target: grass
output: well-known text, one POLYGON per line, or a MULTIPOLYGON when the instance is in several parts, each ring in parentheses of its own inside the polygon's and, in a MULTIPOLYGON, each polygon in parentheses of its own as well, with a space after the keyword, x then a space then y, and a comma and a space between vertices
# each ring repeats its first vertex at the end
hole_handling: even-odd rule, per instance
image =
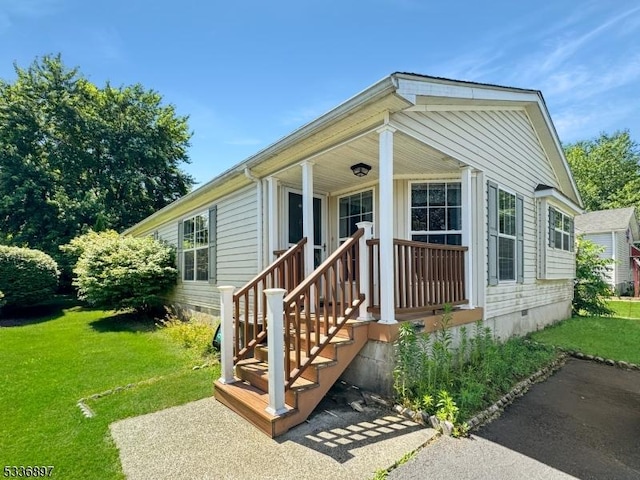
POLYGON ((621 301, 612 301, 608 304, 618 315, 631 318, 607 317, 575 317, 530 335, 534 340, 559 347, 605 358, 610 359, 635 363, 640 363, 640 305, 635 302, 621 301))
POLYGON ((640 302, 636 301, 625 300, 621 301, 612 300, 608 302, 608 306, 614 311, 614 316, 622 318, 631 318, 640 319, 640 302))
POLYGON ((54 465, 53 477, 68 479, 124 479, 115 445, 110 437, 108 425, 119 419, 151 412, 212 395, 212 382, 219 374, 219 366, 192 371, 192 366, 203 363, 202 357, 192 349, 185 349, 163 329, 157 329, 152 321, 145 321, 108 312, 73 307, 17 322, 3 322, 17 326, 0 328, 0 380, 2 387, 0 398, 1 425, 0 434, 0 466, 54 465), (97 416, 85 419, 76 404, 79 399, 120 386, 144 381, 138 386, 86 402, 97 416))

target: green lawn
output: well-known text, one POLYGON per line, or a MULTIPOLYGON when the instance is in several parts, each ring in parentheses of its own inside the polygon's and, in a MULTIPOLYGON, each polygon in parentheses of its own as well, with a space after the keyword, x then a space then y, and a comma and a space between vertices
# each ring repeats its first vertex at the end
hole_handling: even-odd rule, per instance
POLYGON ((532 334, 533 339, 541 342, 606 358, 640 364, 640 303, 624 301, 610 301, 610 306, 616 313, 616 317, 575 317, 543 330, 532 334))
POLYGON ((108 312, 72 307, 18 326, 0 328, 0 466, 32 466, 53 465, 53 478, 76 479, 112 479, 123 478, 117 451, 109 434, 108 425, 118 419, 150 412, 212 395, 213 381, 219 374, 219 366, 192 371, 192 366, 203 363, 202 357, 182 347, 162 329, 158 330, 149 322, 143 323, 108 312), (76 404, 79 399, 95 393, 146 380, 151 380, 140 385, 87 403, 96 414, 94 418, 85 418, 76 404))
POLYGON ((608 302, 609 307, 614 311, 616 317, 627 318, 631 318, 640 319, 640 301, 628 301, 630 300, 618 301, 612 300, 608 302))

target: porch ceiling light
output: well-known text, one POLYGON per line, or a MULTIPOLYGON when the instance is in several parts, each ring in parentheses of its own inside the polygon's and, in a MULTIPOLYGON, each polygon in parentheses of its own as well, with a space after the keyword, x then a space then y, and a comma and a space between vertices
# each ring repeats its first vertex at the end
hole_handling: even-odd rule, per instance
POLYGON ((363 163, 360 163, 353 165, 350 167, 353 172, 355 176, 360 177, 366 176, 368 174, 372 167, 370 165, 363 163))

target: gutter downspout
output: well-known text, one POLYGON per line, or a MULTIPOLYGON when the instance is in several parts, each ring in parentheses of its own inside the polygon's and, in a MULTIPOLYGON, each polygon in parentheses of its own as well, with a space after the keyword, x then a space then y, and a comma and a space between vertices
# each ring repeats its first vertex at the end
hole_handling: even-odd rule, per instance
POLYGON ((257 230, 257 261, 258 271, 260 271, 264 268, 263 259, 263 235, 264 231, 263 212, 263 184, 261 180, 253 175, 250 169, 248 167, 244 169, 244 175, 257 185, 257 223, 258 221, 257 230))

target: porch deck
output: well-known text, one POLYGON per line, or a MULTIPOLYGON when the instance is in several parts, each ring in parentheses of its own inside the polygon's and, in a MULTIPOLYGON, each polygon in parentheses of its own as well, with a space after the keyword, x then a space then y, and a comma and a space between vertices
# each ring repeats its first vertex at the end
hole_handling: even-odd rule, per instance
MULTIPOLYGON (((444 305, 459 306, 467 304, 465 283, 464 258, 466 247, 437 245, 401 240, 394 240, 394 318, 380 318, 386 310, 380 304, 390 297, 381 291, 379 241, 371 238, 371 223, 364 226, 345 242, 308 276, 304 276, 305 250, 309 251, 306 238, 282 254, 274 263, 235 294, 223 301, 222 380, 216 383, 216 397, 270 436, 276 436, 304 421, 328 390, 369 340, 394 342, 401 321, 421 322, 427 332, 439 327, 444 305), (224 341, 233 338, 233 344, 224 341)), ((457 310, 453 313, 450 325, 468 323, 482 318, 482 309, 457 310)))

